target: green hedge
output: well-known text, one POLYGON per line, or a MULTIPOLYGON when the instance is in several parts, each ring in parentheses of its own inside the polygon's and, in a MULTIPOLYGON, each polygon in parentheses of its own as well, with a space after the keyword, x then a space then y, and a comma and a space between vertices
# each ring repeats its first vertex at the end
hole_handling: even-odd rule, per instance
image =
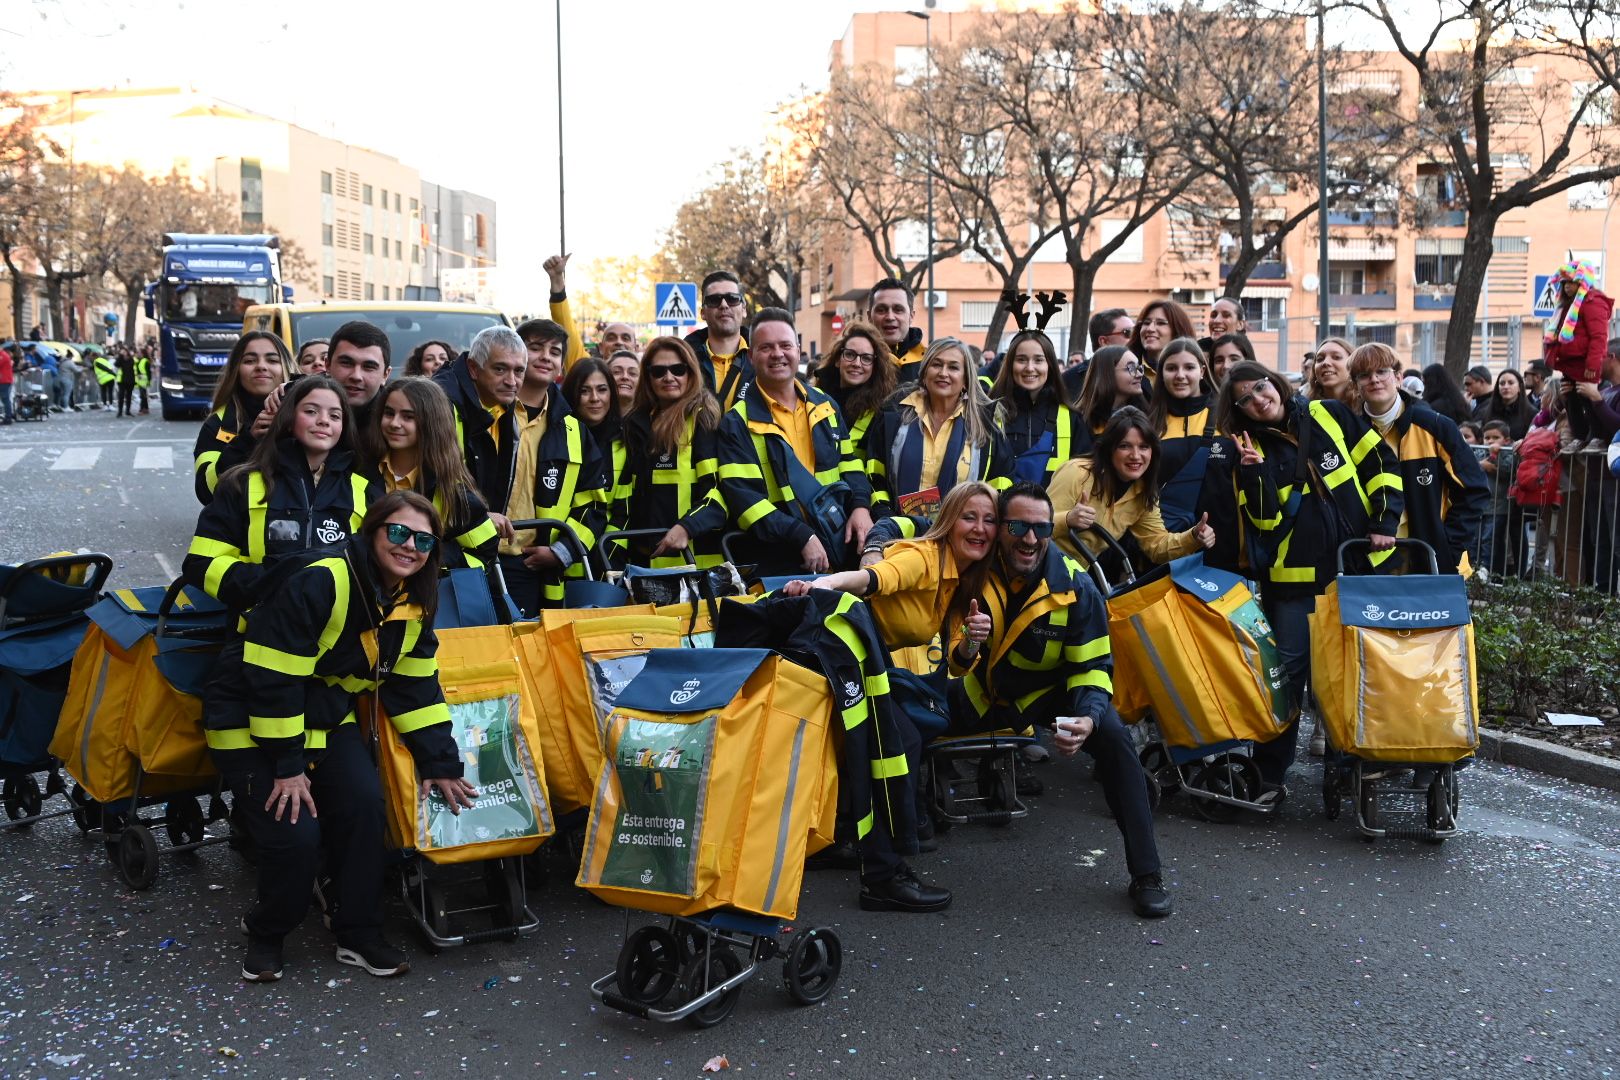
POLYGON ((1471 582, 1482 718, 1489 720, 1509 715, 1533 719, 1545 711, 1595 713, 1620 701, 1620 601, 1588 588, 1575 589, 1560 581, 1482 583, 1471 582))

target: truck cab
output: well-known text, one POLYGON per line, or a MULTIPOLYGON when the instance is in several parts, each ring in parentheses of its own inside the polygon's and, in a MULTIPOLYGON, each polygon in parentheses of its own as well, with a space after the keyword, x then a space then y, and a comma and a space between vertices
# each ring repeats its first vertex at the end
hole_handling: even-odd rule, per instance
POLYGON ((281 282, 280 239, 273 235, 213 235, 170 233, 163 236, 163 268, 160 278, 145 288, 145 311, 159 325, 158 388, 162 414, 166 420, 206 413, 222 369, 241 334, 244 314, 252 305, 291 300, 292 290, 281 282))

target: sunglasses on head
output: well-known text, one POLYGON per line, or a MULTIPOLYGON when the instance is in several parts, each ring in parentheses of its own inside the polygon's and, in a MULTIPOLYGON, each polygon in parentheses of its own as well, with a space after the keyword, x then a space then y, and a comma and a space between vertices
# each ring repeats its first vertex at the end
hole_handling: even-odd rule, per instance
POLYGON ((705 296, 703 302, 706 307, 718 307, 722 306, 741 307, 744 301, 741 293, 718 293, 705 296))
POLYGON ((1003 523, 1006 530, 1012 537, 1021 538, 1032 531, 1036 537, 1043 539, 1050 538, 1054 530, 1053 522, 1033 522, 1016 519, 1007 519, 1003 523))
POLYGON ((438 538, 429 532, 415 530, 404 524, 391 522, 384 526, 388 542, 394 545, 403 545, 414 540, 415 551, 425 554, 432 552, 438 543, 438 538))
POLYGON ((648 364, 648 370, 650 377, 656 379, 668 376, 684 377, 689 373, 689 369, 685 362, 673 364, 648 364))

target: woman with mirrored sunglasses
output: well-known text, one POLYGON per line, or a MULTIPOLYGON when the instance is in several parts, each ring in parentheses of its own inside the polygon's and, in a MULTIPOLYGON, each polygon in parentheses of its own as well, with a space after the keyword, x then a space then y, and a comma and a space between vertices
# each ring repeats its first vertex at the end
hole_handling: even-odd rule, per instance
POLYGON ((282 975, 282 940, 304 920, 319 868, 333 880, 327 899, 338 961, 386 978, 409 970, 405 955, 383 937, 384 806, 378 776, 358 721, 361 713, 373 707, 394 726, 415 761, 422 799, 443 799, 458 813, 477 793, 465 779, 438 675, 433 617, 437 593, 441 523, 433 505, 414 491, 398 490, 379 498, 346 546, 317 554, 288 574, 248 616, 236 694, 214 701, 204 716, 208 743, 257 851, 258 897, 241 921, 249 940, 241 975, 249 982, 272 982, 282 975))
POLYGON ((660 567, 684 565, 687 551, 701 567, 716 565, 722 560, 719 543, 727 515, 717 487, 720 404, 703 383, 691 345, 678 337, 666 336, 653 339, 644 350, 633 408, 624 421, 623 461, 610 480, 609 530, 663 529, 660 539, 619 542, 612 549, 613 563, 660 567))

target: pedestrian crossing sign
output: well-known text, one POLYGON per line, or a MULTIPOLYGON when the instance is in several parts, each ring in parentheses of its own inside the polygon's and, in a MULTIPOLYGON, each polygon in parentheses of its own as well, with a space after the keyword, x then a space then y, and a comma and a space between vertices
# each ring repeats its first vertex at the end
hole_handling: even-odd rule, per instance
POLYGON ((663 282, 655 284, 655 320, 657 325, 668 327, 690 325, 697 323, 697 284, 690 282, 663 282))

